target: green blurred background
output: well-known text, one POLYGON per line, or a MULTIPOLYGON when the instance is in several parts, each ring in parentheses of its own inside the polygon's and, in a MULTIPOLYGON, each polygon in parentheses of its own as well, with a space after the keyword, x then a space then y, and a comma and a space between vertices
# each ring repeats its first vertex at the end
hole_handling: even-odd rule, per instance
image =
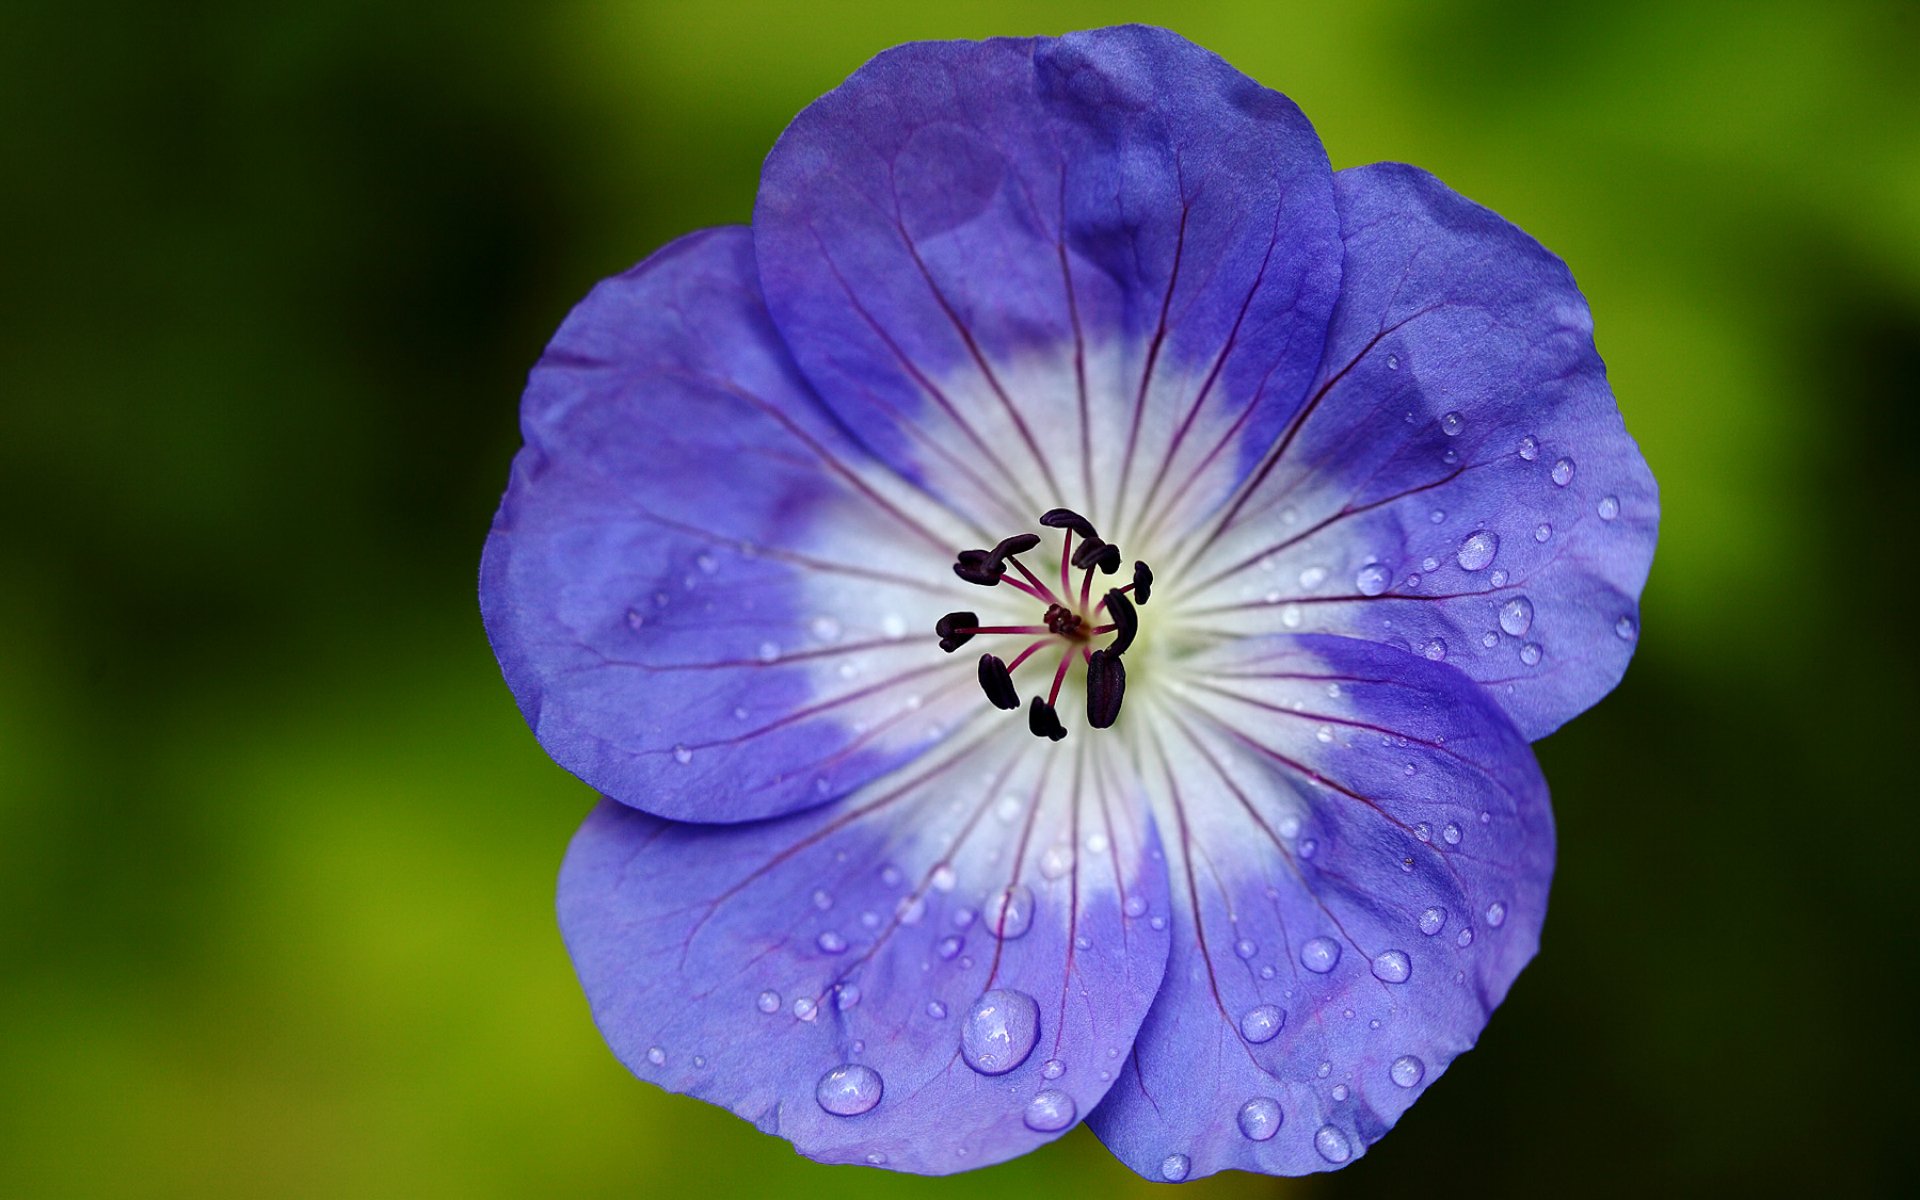
POLYGON ((813 1166, 725 1115, 631 1080, 597 1040, 553 926, 550 888, 562 848, 591 797, 536 749, 501 684, 474 610, 475 562, 513 450, 522 375, 575 298, 682 230, 748 218, 760 159, 792 113, 885 45, 915 38, 1046 32, 1136 19, 1171 25, 1300 102, 1339 165, 1404 158, 1517 221, 1567 258, 1590 297, 1621 405, 1663 485, 1665 522, 1634 669, 1614 697, 1539 747, 1555 792, 1563 851, 1545 947, 1481 1042, 1362 1163, 1309 1182, 1222 1176, 1187 1195, 1893 1192, 1913 1104, 1916 670, 1910 631, 1920 293, 1920 31, 1914 5, 1411 3, 997 3, 948 12, 895 3, 372 3, 106 5, 12 0, 0 17, 0 482, 7 515, 0 583, 0 1196, 254 1196, 789 1195, 977 1197, 1148 1192, 1083 1132, 1013 1165, 944 1181, 813 1166))

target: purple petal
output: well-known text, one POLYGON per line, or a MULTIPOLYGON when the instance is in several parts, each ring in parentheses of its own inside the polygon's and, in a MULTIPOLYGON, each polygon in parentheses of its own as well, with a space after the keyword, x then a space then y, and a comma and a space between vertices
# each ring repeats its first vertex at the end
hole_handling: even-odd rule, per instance
POLYGON ((1162 814, 1176 917, 1167 975, 1122 1078, 1088 1123, 1115 1153, 1141 1174, 1158 1178, 1171 1155, 1194 1177, 1230 1168, 1292 1175, 1331 1168, 1362 1154, 1477 1035, 1537 946, 1553 863, 1553 828, 1545 786, 1526 742, 1481 690, 1456 671, 1363 641, 1316 636, 1259 639, 1212 652, 1181 699, 1165 704, 1155 718, 1162 814))
POLYGON ((1482 683, 1530 739, 1543 736, 1599 699, 1620 679, 1637 641, 1639 598, 1654 550, 1659 503, 1653 478, 1617 411, 1593 342, 1589 310, 1563 263, 1513 226, 1412 167, 1383 163, 1336 174, 1347 249, 1345 275, 1319 387, 1253 477, 1261 482, 1216 518, 1197 561, 1180 574, 1227 629, 1323 631, 1387 642, 1454 665, 1482 683))
POLYGON ((1061 503, 1087 514, 1106 534, 1136 534, 1151 513, 1203 511, 1236 483, 1314 375, 1339 277, 1338 227, 1325 153, 1299 109, 1207 52, 1164 30, 1130 27, 1038 39, 909 44, 883 53, 798 116, 767 159, 753 225, 772 315, 825 399, 886 460, 989 521, 1023 520, 1061 503))
POLYGON ((522 411, 525 439, 482 560, 481 601, 489 635, 522 711, 553 758, 612 798, 673 819, 736 821, 792 811, 844 793, 916 754, 977 702, 970 676, 933 649, 932 623, 956 592, 948 565, 952 549, 979 536, 869 459, 836 428, 792 366, 759 301, 749 233, 729 228, 690 236, 594 290, 567 319, 531 376, 522 411))
POLYGON ((1050 1140, 1091 1110, 1112 1084, 1159 982, 1167 951, 1165 870, 1151 824, 1137 806, 1138 785, 1072 751, 1014 733, 980 739, 974 730, 907 770, 835 806, 776 820, 725 827, 667 823, 610 802, 592 813, 572 844, 559 884, 560 923, 600 1028, 618 1057, 642 1078, 727 1108, 814 1158, 938 1175, 998 1162, 1050 1140))

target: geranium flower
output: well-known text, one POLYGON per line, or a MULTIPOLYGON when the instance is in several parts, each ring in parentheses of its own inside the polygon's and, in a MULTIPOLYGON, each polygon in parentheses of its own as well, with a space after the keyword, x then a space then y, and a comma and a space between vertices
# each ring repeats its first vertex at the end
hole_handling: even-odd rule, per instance
POLYGON ((530 378, 521 451, 483 559, 481 604, 505 676, 544 748, 606 797, 576 836, 559 879, 560 922, 597 1022, 616 1055, 644 1080, 724 1106, 816 1159, 943 1174, 1020 1155, 1083 1120, 1136 1172, 1172 1181, 1234 1168, 1296 1175, 1358 1158, 1474 1039, 1538 944, 1555 852, 1547 790, 1528 746, 1610 690, 1631 656, 1658 515, 1654 482, 1614 408, 1583 300, 1562 263, 1517 229, 1416 169, 1391 163, 1336 172, 1296 106, 1170 32, 1126 27, 1041 39, 915 44, 888 50, 798 116, 766 160, 752 226, 694 233, 596 288, 566 320, 530 378))

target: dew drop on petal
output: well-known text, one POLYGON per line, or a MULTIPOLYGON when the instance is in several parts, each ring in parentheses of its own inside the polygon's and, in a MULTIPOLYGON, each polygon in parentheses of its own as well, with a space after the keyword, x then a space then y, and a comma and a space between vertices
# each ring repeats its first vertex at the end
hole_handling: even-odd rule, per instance
POLYGON ((832 616, 819 616, 812 619, 808 626, 813 637, 821 642, 832 643, 840 638, 842 631, 840 623, 832 616))
POLYGON ((812 893, 811 900, 815 908, 821 911, 825 911, 831 908, 833 903, 831 895, 823 889, 817 889, 812 893))
POLYGON ((1531 626, 1534 613, 1533 607, 1529 599, 1524 596, 1517 596, 1505 602, 1499 612, 1499 624, 1506 633, 1513 636, 1520 636, 1525 634, 1531 626))
POLYGON ((1436 638, 1429 641, 1423 648, 1422 653, 1425 658, 1434 661, 1440 661, 1445 659, 1447 651, 1446 643, 1440 639, 1436 638))
POLYGON ((835 1001, 837 1009, 845 1011, 857 1006, 861 998, 861 992, 857 985, 852 983, 845 983, 838 986, 835 991, 835 1001))
POLYGON ((1494 560, 1498 549, 1498 536, 1487 530, 1479 530, 1471 534, 1461 543, 1456 556, 1459 566, 1466 571, 1477 571, 1485 568, 1494 560))
POLYGON ((1137 918, 1145 914, 1148 906, 1146 900, 1142 896, 1134 895, 1128 897, 1124 903, 1123 910, 1126 916, 1132 918, 1137 918))
POLYGON ((816 939, 816 944, 821 951, 828 954, 841 954, 847 949, 847 943, 843 937, 835 931, 829 930, 821 933, 816 939))
POLYGON ((1542 647, 1537 643, 1527 643, 1521 647, 1519 654, 1520 661, 1527 666, 1537 665, 1541 660, 1543 652, 1542 647))
POLYGON ((1387 950, 1376 956, 1372 963, 1372 974, 1385 983, 1398 984, 1406 982, 1410 975, 1410 958, 1403 950, 1387 950))
POLYGON ((1043 1077, 1049 1080, 1057 1079, 1064 1075, 1066 1068, 1064 1063, 1057 1059, 1050 1059, 1043 1065, 1042 1072, 1043 1077))
POLYGON ((1236 942, 1234 948, 1236 955, 1243 960, 1250 959, 1257 953, 1257 946, 1252 940, 1242 938, 1236 942))
POLYGON ((1005 1074, 1022 1064, 1030 1054, 1038 1038, 1040 1013, 1037 1002, 1028 994, 1012 989, 993 989, 980 996, 969 1009, 962 1027, 961 1047, 963 1058, 977 1072, 988 1075, 1005 1074))
POLYGON ((656 1066, 663 1065, 665 1060, 665 1053, 662 1047, 654 1046, 648 1049, 646 1053, 647 1060, 652 1064, 656 1066))
POLYGON ((816 1087, 816 1098, 822 1109, 833 1115, 847 1117, 861 1115, 873 1109, 880 1101, 883 1091, 883 1081, 878 1073, 866 1065, 849 1063, 834 1068, 822 1076, 816 1087))
POLYGON ((1309 567, 1302 571, 1299 577, 1299 584, 1305 590, 1312 590, 1324 583, 1328 575, 1327 569, 1318 565, 1309 567))
POLYGON ((1442 828, 1442 838, 1449 845, 1458 846, 1462 839, 1462 831, 1457 824, 1449 822, 1442 828))
POLYGON ((949 935, 941 939, 936 945, 936 952, 942 960, 949 961, 956 957, 961 951, 964 946, 964 938, 957 935, 949 935))
POLYGON ((1377 596, 1386 592, 1391 577, 1389 571, 1379 563, 1371 563, 1362 567, 1358 572, 1355 579, 1356 589, 1364 596, 1377 596))
POLYGON ((928 1016, 935 1020, 942 1020, 946 1017, 948 1010, 944 1003, 936 999, 928 1002, 925 1009, 928 1016))
POLYGON ((1421 911, 1417 919, 1417 926, 1424 935, 1432 936, 1438 933, 1444 926, 1447 915, 1445 908, 1434 906, 1421 911))
POLYGON ((1503 925, 1507 914, 1506 906, 1501 901, 1495 901, 1489 905, 1485 912, 1485 918, 1489 927, 1497 928, 1503 925))
POLYGON ((1556 486, 1564 487, 1571 483, 1575 473, 1575 463, 1570 457, 1563 457, 1554 463, 1550 473, 1551 480, 1556 486))
POLYGON ((1522 437, 1518 445, 1518 454, 1523 460, 1532 461, 1537 458, 1539 450, 1537 439, 1530 435, 1522 437))
POLYGON ((1251 1043, 1260 1044, 1270 1041, 1280 1032, 1285 1022, 1285 1012, 1275 1005, 1263 1003, 1244 1014, 1240 1022, 1240 1028, 1244 1038, 1251 1043))
POLYGON ((1630 641, 1636 636, 1636 626, 1631 617, 1622 615, 1613 627, 1616 635, 1623 640, 1630 641))
POLYGON ((1424 558, 1421 564, 1422 570, 1429 572, 1439 569, 1439 560, 1435 557, 1429 556, 1424 558))
POLYGON ((1456 938, 1456 943, 1460 948, 1465 948, 1471 945, 1474 939, 1474 934, 1471 926, 1462 928, 1456 938))
POLYGON ((1324 1125, 1314 1134, 1314 1144, 1317 1151, 1326 1161, 1336 1164, 1347 1162, 1351 1155, 1351 1147, 1347 1135, 1333 1125, 1324 1125))
POLYGON ((1419 822, 1414 828, 1414 834, 1419 841, 1426 843, 1431 841, 1431 828, 1429 824, 1424 822, 1419 822))
POLYGON ((1466 422, 1464 416, 1456 411, 1450 411, 1441 418, 1441 429, 1448 437, 1457 436, 1463 430, 1466 422))
POLYGON ((957 873, 950 863, 941 863, 931 872, 929 883, 933 890, 943 893, 951 892, 957 884, 957 873))
POLYGON ((683 743, 674 746, 672 754, 676 762, 684 765, 690 762, 693 756, 693 751, 683 743))
POLYGON ((1437 525, 1443 523, 1445 519, 1445 514, 1444 510, 1438 509, 1430 510, 1429 517, 1430 523, 1437 525))
POLYGON ((1309 970, 1319 974, 1325 974, 1333 970, 1341 957, 1341 946, 1330 937, 1320 936, 1309 939, 1302 945, 1299 956, 1302 964, 1309 970))
POLYGON ((760 993, 756 1000, 756 1006, 761 1013, 772 1014, 781 1008, 782 999, 778 992, 771 990, 765 990, 760 993))
POLYGON ((1056 880, 1066 876, 1074 867, 1074 852, 1071 844, 1055 844, 1046 850, 1041 857, 1040 868, 1042 876, 1049 880, 1056 880))
POLYGON ((1397 354, 1389 354, 1387 358, 1387 365, 1389 370, 1398 370, 1400 365, 1400 360, 1397 354))
POLYGON ((1542 522, 1536 526, 1533 534, 1535 542, 1544 543, 1549 540, 1552 534, 1552 527, 1550 523, 1542 522))
POLYGON ((811 998, 804 995, 795 999, 791 1007, 791 1011, 796 1018, 803 1021, 812 1021, 817 1014, 817 1002, 811 998))
POLYGON ((1025 884, 1014 884, 1002 890, 992 905, 989 929, 995 936, 1003 940, 1012 940, 1023 936, 1031 926, 1034 914, 1034 900, 1030 890, 1025 884))
POLYGON ((1616 519, 1620 513, 1620 503, 1617 497, 1609 495, 1602 498, 1597 504, 1597 514, 1601 520, 1610 522, 1616 519))
POLYGON ((1343 1102, 1347 1100, 1350 1094, 1349 1088, 1344 1084, 1336 1084, 1331 1090, 1331 1098, 1336 1102, 1343 1102))
POLYGON ((1283 1124, 1283 1115, 1278 1100, 1266 1097, 1257 1097, 1247 1101, 1240 1109, 1237 1118, 1238 1127, 1245 1137, 1253 1141, 1268 1141, 1275 1135, 1283 1124))
POLYGON ((1418 1084, 1424 1076, 1424 1063, 1417 1057, 1410 1055, 1403 1055, 1392 1062, 1389 1069, 1390 1079, 1401 1088, 1411 1088, 1418 1084))
POLYGON ((1480 640, 1483 647, 1491 649, 1497 646, 1499 638, 1496 632, 1489 630, 1484 633, 1480 640))
POLYGON ((907 631, 906 620, 898 614, 887 614, 881 622, 882 632, 888 639, 898 639, 904 637, 907 631))
POLYGON ((770 663, 775 661, 779 658, 780 652, 778 645, 771 641, 763 641, 758 648, 758 658, 765 663, 770 663))
POLYGON ((1288 603, 1281 609, 1280 618, 1283 626, 1290 629, 1299 628, 1303 621, 1303 611, 1300 605, 1296 603, 1288 603))
POLYGON ((1077 1108, 1073 1099, 1065 1092, 1058 1089, 1049 1088, 1039 1092, 1028 1102, 1024 1115, 1024 1121, 1027 1127, 1038 1132, 1056 1132, 1072 1125, 1077 1117, 1077 1108))
POLYGON ((1190 1161, 1187 1155, 1179 1153, 1167 1155, 1160 1165, 1160 1176, 1168 1182, 1180 1182, 1186 1179, 1190 1169, 1190 1161))

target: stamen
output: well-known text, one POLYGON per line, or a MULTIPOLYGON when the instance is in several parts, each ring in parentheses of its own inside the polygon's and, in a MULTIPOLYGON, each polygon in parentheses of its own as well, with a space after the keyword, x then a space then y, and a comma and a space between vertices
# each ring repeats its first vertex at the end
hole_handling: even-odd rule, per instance
POLYGON ((958 611, 945 614, 936 624, 935 630, 940 639, 940 646, 943 651, 951 653, 972 638, 977 630, 979 618, 976 613, 969 611, 958 611))
POLYGON ((1134 606, 1120 590, 1109 590, 1102 604, 1114 619, 1116 638, 1104 650, 1117 657, 1130 646, 1138 630, 1138 617, 1134 606))
POLYGON ((1031 698, 1029 709, 1029 729, 1035 736, 1044 737, 1052 741, 1062 740, 1066 735, 1066 730, 1061 723, 1053 706, 1037 695, 1031 698))
POLYGON ((989 701, 997 708, 1004 710, 1013 710, 1021 706, 1006 663, 991 653, 981 655, 978 668, 979 681, 989 701))
POLYGON ((1126 682, 1126 673, 1120 654, 1111 648, 1104 648, 1092 652, 1087 661, 1087 714, 1089 725, 1095 728, 1107 728, 1113 725, 1120 711, 1126 682))
POLYGON ((994 558, 1003 560, 1032 549, 1040 543, 1040 536, 1030 533, 1020 533, 1004 539, 990 552, 994 558))
POLYGON ((1076 568, 1088 571, 1098 565, 1104 574, 1113 574, 1117 569, 1121 560, 1121 554, 1117 547, 1095 537, 1086 539, 1073 553, 1071 561, 1076 568))
POLYGON ((1096 539, 1097 535, 1093 525, 1086 518, 1071 510, 1063 508, 1056 508, 1050 510, 1039 518, 1039 523, 1046 527, 1068 529, 1086 539, 1096 539))
POLYGON ((959 552, 953 567, 954 573, 964 581, 981 586, 996 586, 1005 572, 1005 562, 995 557, 991 551, 980 549, 972 549, 959 552))
POLYGON ((1133 579, 1132 588, 1134 603, 1144 606, 1148 602, 1153 576, 1151 569, 1142 561, 1136 561, 1133 566, 1133 579))

